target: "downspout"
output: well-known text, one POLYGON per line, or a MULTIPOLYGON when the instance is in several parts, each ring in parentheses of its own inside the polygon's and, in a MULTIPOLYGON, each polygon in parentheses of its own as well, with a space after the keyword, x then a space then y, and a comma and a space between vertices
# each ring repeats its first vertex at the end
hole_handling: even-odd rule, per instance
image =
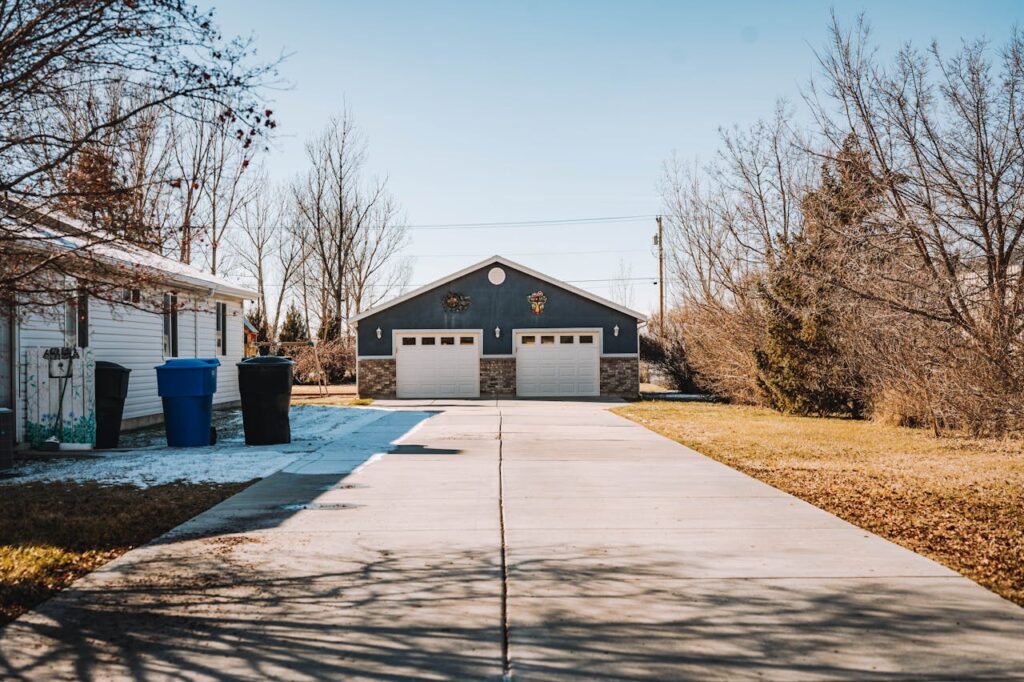
POLYGON ((638 396, 639 398, 639 388, 641 384, 640 357, 640 329, 648 324, 648 320, 638 320, 636 331, 637 364, 638 396))
POLYGON ((193 350, 194 348, 194 353, 193 357, 199 358, 199 338, 198 329, 199 325, 198 310, 198 306, 195 306, 193 310, 193 321, 194 343, 193 350))

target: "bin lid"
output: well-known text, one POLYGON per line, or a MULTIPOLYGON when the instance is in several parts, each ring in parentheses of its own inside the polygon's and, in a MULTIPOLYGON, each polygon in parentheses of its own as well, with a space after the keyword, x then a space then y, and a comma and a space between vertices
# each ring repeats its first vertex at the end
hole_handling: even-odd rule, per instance
POLYGON ((243 360, 237 363, 238 366, 255 366, 278 365, 291 365, 295 363, 291 358, 279 356, 254 356, 243 360))
POLYGON ((168 358, 163 365, 156 366, 155 369, 160 370, 185 370, 208 369, 212 366, 219 366, 220 362, 215 359, 183 358, 168 358))
POLYGON ((132 370, 116 363, 111 362, 107 361, 96 361, 95 363, 96 369, 117 370, 127 372, 131 372, 132 370))

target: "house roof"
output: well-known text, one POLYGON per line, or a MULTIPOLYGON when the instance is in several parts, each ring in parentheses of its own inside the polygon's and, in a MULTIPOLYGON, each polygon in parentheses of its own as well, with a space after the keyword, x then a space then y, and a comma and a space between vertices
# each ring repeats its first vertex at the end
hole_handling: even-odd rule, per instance
POLYGON ((230 279, 208 273, 198 268, 120 241, 111 237, 109 242, 103 240, 105 234, 82 222, 67 216, 48 213, 44 216, 24 207, 20 210, 17 217, 8 212, 0 216, 0 220, 16 223, 26 243, 42 250, 73 251, 86 249, 91 256, 114 265, 125 265, 146 270, 165 283, 206 291, 214 291, 228 296, 252 300, 258 296, 257 292, 230 279), (37 222, 25 219, 33 214, 46 218, 37 222))
POLYGON ((499 264, 514 269, 607 307, 618 311, 642 321, 647 321, 647 316, 641 313, 537 271, 498 255, 494 255, 484 260, 369 309, 351 318, 351 323, 355 323, 389 308, 414 298, 424 293, 469 274, 489 265, 499 264))

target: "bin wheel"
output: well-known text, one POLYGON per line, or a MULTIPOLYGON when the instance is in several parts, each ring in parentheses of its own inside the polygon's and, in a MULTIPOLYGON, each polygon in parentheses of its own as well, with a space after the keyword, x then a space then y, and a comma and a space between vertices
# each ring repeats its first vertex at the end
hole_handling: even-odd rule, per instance
POLYGON ((211 426, 210 433, 210 445, 217 445, 217 431, 215 426, 211 426))

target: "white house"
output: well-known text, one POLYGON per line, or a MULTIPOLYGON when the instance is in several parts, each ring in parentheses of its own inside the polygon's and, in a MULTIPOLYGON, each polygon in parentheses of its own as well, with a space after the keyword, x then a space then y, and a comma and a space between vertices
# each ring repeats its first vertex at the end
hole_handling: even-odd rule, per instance
MULTIPOLYGON (((0 311, 0 406, 15 409, 17 441, 25 439, 30 367, 40 355, 40 349, 74 348, 93 361, 111 361, 132 369, 121 429, 129 429, 162 421, 162 404, 157 392, 155 367, 171 357, 215 357, 221 361, 214 404, 224 408, 240 401, 235 363, 244 358, 243 304, 255 298, 257 293, 230 280, 140 249, 106 247, 101 256, 112 263, 146 271, 146 290, 125 289, 120 292, 121 302, 104 301, 83 294, 61 305, 0 311)), ((58 248, 69 239, 56 235, 48 247, 58 248)))

